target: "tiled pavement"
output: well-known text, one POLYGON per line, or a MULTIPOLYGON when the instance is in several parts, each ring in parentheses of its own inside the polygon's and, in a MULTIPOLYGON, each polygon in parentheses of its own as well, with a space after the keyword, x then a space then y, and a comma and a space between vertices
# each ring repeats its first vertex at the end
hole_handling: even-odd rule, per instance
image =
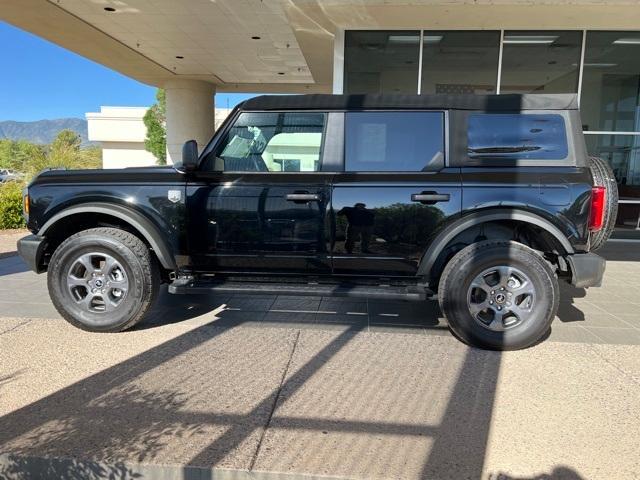
MULTIPOLYGON (((219 325, 233 325, 329 329, 353 327, 368 331, 401 331, 405 333, 437 335, 450 335, 436 302, 398 302, 311 297, 263 296, 172 296, 163 291, 159 303, 151 317, 137 328, 147 328, 167 322, 177 322, 187 311, 191 317, 195 311, 202 313, 224 306, 217 321, 219 325)), ((548 341, 640 345, 640 243, 611 243, 601 252, 609 260, 604 282, 601 288, 579 289, 561 282, 561 304, 548 341)), ((0 259, 0 317, 59 318, 49 299, 45 276, 26 271, 25 265, 18 256, 0 259)))

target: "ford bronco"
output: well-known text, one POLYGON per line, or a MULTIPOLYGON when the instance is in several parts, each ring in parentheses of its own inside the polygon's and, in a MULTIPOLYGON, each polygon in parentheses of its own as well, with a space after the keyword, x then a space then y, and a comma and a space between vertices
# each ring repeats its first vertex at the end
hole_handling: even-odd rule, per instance
POLYGON ((73 325, 93 332, 114 332, 130 328, 144 317, 164 282, 172 294, 228 292, 351 297, 420 301, 437 299, 454 335, 472 345, 493 349, 516 349, 533 345, 544 337, 558 309, 560 280, 581 288, 601 285, 606 261, 594 253, 607 240, 615 220, 617 186, 607 163, 587 155, 576 97, 569 95, 303 95, 255 97, 237 106, 200 154, 194 140, 184 143, 182 162, 169 166, 112 170, 50 170, 40 173, 24 192, 25 215, 31 235, 19 241, 19 253, 35 272, 48 272, 49 295, 60 314, 73 325))

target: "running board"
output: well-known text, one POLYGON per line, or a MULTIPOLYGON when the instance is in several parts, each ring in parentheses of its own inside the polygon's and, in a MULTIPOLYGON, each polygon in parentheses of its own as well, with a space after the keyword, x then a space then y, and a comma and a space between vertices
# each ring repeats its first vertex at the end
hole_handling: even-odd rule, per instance
POLYGON ((234 293, 238 294, 267 295, 318 296, 360 298, 371 298, 389 300, 401 300, 420 301, 428 299, 433 293, 421 286, 404 286, 337 284, 271 283, 267 282, 255 283, 251 282, 213 281, 195 281, 183 282, 177 280, 168 286, 169 293, 176 294, 191 294, 234 293))

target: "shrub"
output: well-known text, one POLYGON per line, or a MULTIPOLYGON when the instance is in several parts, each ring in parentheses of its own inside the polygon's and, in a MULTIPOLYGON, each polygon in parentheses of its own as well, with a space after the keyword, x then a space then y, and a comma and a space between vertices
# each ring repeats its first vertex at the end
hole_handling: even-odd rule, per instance
POLYGON ((0 229, 11 229, 24 227, 25 223, 23 217, 22 193, 23 183, 15 181, 11 181, 0 184, 0 229))

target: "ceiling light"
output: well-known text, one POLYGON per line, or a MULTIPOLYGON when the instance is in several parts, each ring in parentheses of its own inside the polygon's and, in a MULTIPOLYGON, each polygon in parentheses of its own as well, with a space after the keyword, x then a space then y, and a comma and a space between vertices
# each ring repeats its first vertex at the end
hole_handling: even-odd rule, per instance
POLYGON ((503 43, 508 44, 550 44, 554 42, 558 39, 558 36, 529 35, 508 35, 504 37, 503 43))
POLYGON ((389 43, 408 44, 418 43, 420 37, 417 35, 391 35, 387 38, 389 43))
POLYGON ((259 40, 262 38, 259 36, 252 36, 251 39, 255 40, 259 40))
POLYGON ((440 35, 424 35, 423 38, 423 42, 427 44, 436 44, 440 42, 444 36, 440 35))
POLYGON ((640 38, 635 38, 631 37, 629 38, 620 38, 614 41, 613 44, 626 45, 635 45, 640 44, 640 38))
POLYGON ((278 75, 285 75, 285 72, 278 72, 278 75))
POLYGON ((104 7, 104 10, 108 12, 115 12, 116 10, 115 8, 111 7, 104 7))
POLYGON ((184 57, 185 56, 178 55, 174 57, 177 59, 183 59, 184 57))

